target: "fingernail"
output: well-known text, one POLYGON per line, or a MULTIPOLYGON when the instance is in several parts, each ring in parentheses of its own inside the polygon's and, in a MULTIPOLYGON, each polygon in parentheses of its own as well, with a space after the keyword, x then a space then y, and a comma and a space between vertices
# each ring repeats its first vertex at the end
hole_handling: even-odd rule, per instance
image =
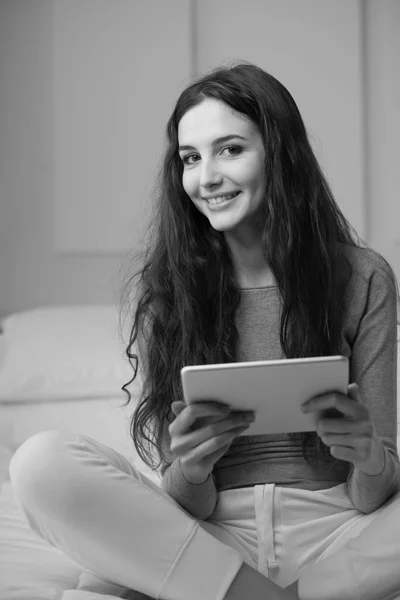
POLYGON ((246 414, 245 416, 245 420, 249 422, 251 422, 255 420, 255 415, 253 414, 246 414))
POLYGON ((238 429, 239 432, 243 432, 247 430, 249 426, 247 425, 245 426, 243 426, 239 428, 238 429))

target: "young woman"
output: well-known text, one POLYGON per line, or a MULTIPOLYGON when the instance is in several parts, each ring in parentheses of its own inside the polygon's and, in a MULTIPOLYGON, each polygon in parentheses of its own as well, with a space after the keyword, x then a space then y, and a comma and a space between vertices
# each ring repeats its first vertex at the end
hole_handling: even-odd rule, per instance
POLYGON ((127 300, 137 291, 128 354, 142 378, 142 392, 132 423, 132 435, 140 457, 163 473, 161 490, 119 454, 87 437, 53 431, 34 436, 18 450, 11 465, 11 478, 33 529, 96 574, 128 588, 156 598, 171 600, 206 599, 348 599, 379 600, 400 597, 400 466, 396 448, 397 285, 392 269, 380 255, 361 243, 339 209, 314 156, 298 108, 284 85, 254 65, 240 64, 232 68, 220 68, 190 85, 180 96, 167 126, 168 143, 160 181, 160 194, 153 227, 141 269, 127 284, 127 300), (255 417, 251 411, 232 412, 216 400, 185 406, 179 372, 184 365, 332 355, 339 354, 350 357, 350 382, 347 395, 331 394, 311 399, 302 409, 321 412, 316 433, 241 436, 255 417))

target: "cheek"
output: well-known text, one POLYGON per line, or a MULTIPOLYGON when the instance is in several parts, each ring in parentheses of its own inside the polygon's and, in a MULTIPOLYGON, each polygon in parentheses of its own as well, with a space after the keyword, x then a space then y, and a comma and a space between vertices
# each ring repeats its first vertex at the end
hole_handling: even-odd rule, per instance
POLYGON ((188 196, 191 197, 194 195, 195 189, 196 188, 195 179, 193 175, 194 174, 189 171, 184 171, 182 175, 182 184, 185 191, 188 196))
POLYGON ((250 189, 253 193, 265 187, 264 183, 264 179, 263 164, 262 166, 256 157, 255 160, 248 161, 241 165, 241 169, 236 169, 236 180, 246 187, 250 189))
POLYGON ((254 172, 249 184, 254 194, 261 198, 265 195, 266 185, 264 174, 258 170, 254 172))

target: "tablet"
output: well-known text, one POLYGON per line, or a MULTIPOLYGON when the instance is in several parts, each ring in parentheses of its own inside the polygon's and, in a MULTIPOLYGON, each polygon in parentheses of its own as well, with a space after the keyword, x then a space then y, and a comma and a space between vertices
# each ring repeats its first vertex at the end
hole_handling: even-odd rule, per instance
POLYGON ((270 434, 309 431, 315 431, 319 413, 304 414, 301 410, 301 403, 314 396, 336 391, 347 395, 349 379, 349 362, 346 356, 327 356, 307 358, 244 362, 204 365, 186 366, 181 369, 181 377, 185 402, 189 404, 198 401, 217 401, 228 404, 233 410, 255 410, 256 419, 242 435, 270 434))

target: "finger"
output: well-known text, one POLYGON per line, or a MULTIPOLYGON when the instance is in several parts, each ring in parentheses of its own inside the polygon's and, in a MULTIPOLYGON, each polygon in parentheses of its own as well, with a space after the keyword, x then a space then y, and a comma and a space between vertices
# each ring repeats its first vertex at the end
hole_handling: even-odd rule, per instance
POLYGON ((357 443, 355 439, 351 436, 340 435, 336 434, 324 434, 319 436, 324 444, 329 447, 338 445, 339 446, 348 447, 346 448, 356 449, 357 443))
POLYGON ((171 403, 171 409, 175 416, 176 416, 182 412, 186 406, 186 403, 183 401, 176 401, 171 403))
MULTIPOLYGON (((216 462, 226 454, 233 442, 235 438, 231 439, 224 445, 220 448, 204 457, 202 461, 203 463, 207 463, 211 468, 212 469, 216 462)), ((240 435, 240 433, 237 434, 240 435)))
POLYGON ((238 431, 237 436, 231 439, 220 448, 213 453, 207 455, 207 459, 213 462, 213 464, 227 452, 232 444, 234 440, 241 432, 246 430, 243 428, 239 428, 238 431))
POLYGON ((347 447, 338 445, 334 445, 330 447, 330 451, 331 455, 340 460, 343 460, 354 464, 358 460, 358 455, 356 451, 352 448, 347 447))
POLYGON ((197 419, 204 417, 227 415, 231 412, 229 407, 220 403, 203 402, 199 402, 189 405, 185 405, 185 407, 182 411, 169 426, 169 431, 171 435, 176 435, 184 433, 190 430, 191 426, 195 423, 197 419))
POLYGON ((178 456, 183 454, 211 439, 218 437, 222 434, 238 428, 247 428, 254 418, 248 419, 247 415, 242 413, 232 413, 231 416, 210 424, 206 426, 172 438, 171 441, 171 451, 178 456))
POLYGON ((301 408, 304 413, 309 413, 315 411, 321 411, 334 408, 350 418, 359 419, 365 417, 365 406, 357 402, 347 396, 337 392, 333 392, 333 393, 317 396, 304 403, 301 408))
POLYGON ((241 426, 207 440, 194 448, 187 454, 186 461, 191 461, 198 462, 205 458, 222 449, 226 446, 230 446, 236 437, 240 436, 249 426, 241 426))
POLYGON ((361 402, 361 397, 359 387, 357 383, 354 382, 348 385, 348 396, 354 400, 358 402, 361 402))
POLYGON ((197 417, 195 424, 191 428, 192 431, 196 429, 200 429, 206 426, 219 421, 224 420, 229 416, 238 415, 244 415, 245 413, 255 416, 253 411, 229 411, 227 414, 225 410, 219 415, 211 415, 203 417, 197 417))
POLYGON ((352 420, 345 418, 341 419, 327 418, 321 417, 318 421, 316 430, 318 434, 331 433, 341 434, 345 435, 362 433, 363 431, 367 432, 369 429, 369 421, 358 421, 352 420))
MULTIPOLYGON (((200 422, 204 422, 205 425, 211 419, 215 421, 226 417, 227 412, 225 409, 226 405, 220 405, 224 407, 219 415, 213 415, 201 418, 200 417, 196 420, 196 424, 200 424, 200 422)), ((171 404, 171 408, 174 415, 177 416, 185 409, 187 405, 184 401, 176 401, 171 404)))

